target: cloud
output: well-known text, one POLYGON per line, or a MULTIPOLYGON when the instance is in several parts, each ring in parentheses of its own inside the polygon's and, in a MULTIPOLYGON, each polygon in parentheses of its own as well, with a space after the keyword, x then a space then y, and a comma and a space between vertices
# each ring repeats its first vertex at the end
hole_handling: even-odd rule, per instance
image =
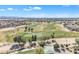
MULTIPOLYGON (((35 10, 41 10, 43 8, 36 6, 32 6, 34 7, 31 6, 27 8, 24 8, 21 10, 26 11, 35 11, 33 10, 37 11, 35 10)), ((12 8, 1 8, 0 11, 18 11, 20 9, 12 8)))
POLYGON ((39 7, 30 7, 26 8, 23 8, 24 11, 28 11, 37 10, 41 10, 43 8, 39 7))
POLYGON ((0 8, 0 11, 16 11, 18 9, 10 8, 0 8))
POLYGON ((7 8, 7 10, 12 11, 16 10, 18 9, 11 8, 7 8))
POLYGON ((33 9, 29 8, 25 8, 22 10, 27 11, 31 11, 33 9))
POLYGON ((41 10, 43 8, 39 7, 33 7, 33 10, 41 10))
POLYGON ((7 11, 4 9, 0 9, 0 11, 7 11))
POLYGON ((7 8, 7 10, 11 10, 10 11, 14 9, 12 8, 7 8))

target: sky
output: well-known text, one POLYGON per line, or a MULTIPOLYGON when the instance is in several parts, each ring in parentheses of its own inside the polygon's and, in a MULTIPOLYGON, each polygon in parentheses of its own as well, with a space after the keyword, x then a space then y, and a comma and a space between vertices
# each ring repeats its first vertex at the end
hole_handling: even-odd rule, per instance
POLYGON ((79 17, 79 5, 0 5, 0 16, 12 16, 25 17, 79 17))

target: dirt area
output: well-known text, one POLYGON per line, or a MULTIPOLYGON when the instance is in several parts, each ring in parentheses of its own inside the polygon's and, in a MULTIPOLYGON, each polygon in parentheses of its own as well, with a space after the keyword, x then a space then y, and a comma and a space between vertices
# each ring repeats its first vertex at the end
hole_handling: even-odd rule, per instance
POLYGON ((0 42, 4 42, 5 41, 6 42, 7 39, 8 39, 8 37, 13 37, 16 33, 23 32, 24 31, 24 27, 25 25, 22 25, 22 26, 17 26, 17 27, 3 28, 3 29, 0 29, 0 42), (8 37, 7 36, 8 36, 8 37))
POLYGON ((69 32, 71 31, 66 28, 61 24, 55 24, 61 28, 61 30, 68 32, 69 32))
POLYGON ((1 46, 0 49, 0 53, 7 53, 11 47, 13 45, 4 45, 6 46, 1 46))
MULTIPOLYGON (((73 45, 75 42, 76 44, 75 39, 76 38, 54 38, 54 41, 55 39, 57 43, 60 44, 68 44, 73 45)), ((8 51, 9 51, 9 50, 12 45, 12 44, 8 45, 7 45, 0 47, 0 53, 4 53, 8 51)), ((28 45, 29 44, 25 45, 28 46, 28 45)), ((53 39, 48 39, 51 40, 53 39)))
POLYGON ((76 43, 75 40, 75 38, 54 38, 54 41, 55 39, 57 43, 60 44, 71 44, 76 43))
POLYGON ((4 28, 0 29, 0 31, 7 31, 12 30, 23 27, 26 25, 21 25, 23 26, 12 27, 8 28, 4 28))

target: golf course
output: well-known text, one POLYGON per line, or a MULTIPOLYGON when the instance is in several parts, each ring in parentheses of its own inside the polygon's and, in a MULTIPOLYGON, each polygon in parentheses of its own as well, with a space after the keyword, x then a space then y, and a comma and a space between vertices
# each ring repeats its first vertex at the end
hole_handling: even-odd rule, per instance
POLYGON ((21 27, 9 28, 4 29, 6 28, 2 29, 0 29, 0 34, 1 38, 0 36, 0 42, 12 42, 13 41, 13 37, 17 35, 21 35, 26 41, 32 37, 32 35, 37 35, 38 40, 42 40, 44 38, 42 37, 51 38, 51 34, 52 36, 54 32, 54 36, 55 38, 59 38, 72 37, 76 37, 74 38, 79 37, 79 32, 74 32, 67 29, 62 26, 64 25, 52 22, 49 23, 45 22, 31 22, 31 24, 29 25, 25 25, 21 27), (32 31, 28 29, 29 30, 24 31, 26 26, 28 27, 26 28, 32 28, 32 31))
MULTIPOLYGON (((32 37, 35 35, 37 37, 35 41, 37 42, 40 41, 42 42, 48 40, 52 39, 57 40, 55 41, 61 44, 65 42, 64 40, 67 39, 67 42, 69 39, 72 44, 73 40, 74 42, 76 38, 79 37, 79 32, 71 31, 63 26, 64 25, 56 22, 30 22, 30 24, 26 25, 19 26, 10 28, 6 28, 0 29, 0 37, 1 35, 0 40, 0 45, 6 44, 4 45, 11 44, 9 46, 3 47, 1 48, 1 52, 3 50, 4 52, 4 48, 8 47, 6 48, 9 49, 14 42, 15 44, 14 39, 16 36, 21 36, 22 40, 24 40, 23 43, 25 40, 26 44, 27 45, 28 45, 27 42, 32 41, 32 37)), ((34 50, 35 52, 35 49, 28 50, 28 52, 25 48, 26 51, 22 51, 24 52, 20 51, 17 53, 24 54, 30 54, 34 53, 35 54, 34 50)))

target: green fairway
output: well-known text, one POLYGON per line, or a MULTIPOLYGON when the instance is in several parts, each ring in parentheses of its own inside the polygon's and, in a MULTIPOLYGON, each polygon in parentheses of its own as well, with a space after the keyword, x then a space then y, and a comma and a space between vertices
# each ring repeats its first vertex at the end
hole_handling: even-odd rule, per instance
MULTIPOLYGON (((12 42, 14 36, 16 36, 16 35, 21 35, 23 37, 23 39, 25 39, 26 41, 28 41, 28 39, 31 39, 32 35, 37 35, 37 39, 40 40, 44 39, 46 37, 46 38, 51 38, 51 34, 56 33, 54 35, 55 38, 65 38, 65 37, 79 37, 79 32, 72 32, 72 31, 67 32, 67 31, 62 30, 62 28, 60 26, 59 27, 57 23, 51 22, 50 23, 47 23, 47 22, 31 22, 31 24, 28 25, 28 28, 30 27, 30 28, 33 28, 33 31, 26 31, 26 32, 24 31, 24 27, 23 28, 19 28, 19 31, 18 30, 7 31, 7 32, 6 31, 1 33, 0 35, 1 35, 1 38, 0 41, 2 40, 3 41, 5 40, 5 41, 12 42), (4 38, 6 38, 6 40, 4 38), (3 39, 4 39, 4 40, 3 39)), ((59 25, 61 25, 60 23, 59 25)))
POLYGON ((51 34, 55 33, 54 37, 55 36, 55 38, 64 38, 64 37, 79 37, 79 32, 71 32, 71 31, 70 32, 66 32, 66 31, 61 30, 61 27, 57 26, 57 24, 52 22, 51 23, 35 23, 35 24, 34 23, 30 25, 30 26, 32 25, 33 27, 32 28, 35 30, 33 32, 28 32, 27 30, 26 32, 19 33, 19 35, 22 35, 26 40, 31 39, 31 37, 32 35, 37 35, 38 40, 41 40, 43 37, 50 37, 51 38, 51 34), (42 26, 42 30, 41 30, 41 26, 42 26), (39 27, 38 26, 39 26, 39 27), (40 30, 41 30, 41 31, 40 30))

